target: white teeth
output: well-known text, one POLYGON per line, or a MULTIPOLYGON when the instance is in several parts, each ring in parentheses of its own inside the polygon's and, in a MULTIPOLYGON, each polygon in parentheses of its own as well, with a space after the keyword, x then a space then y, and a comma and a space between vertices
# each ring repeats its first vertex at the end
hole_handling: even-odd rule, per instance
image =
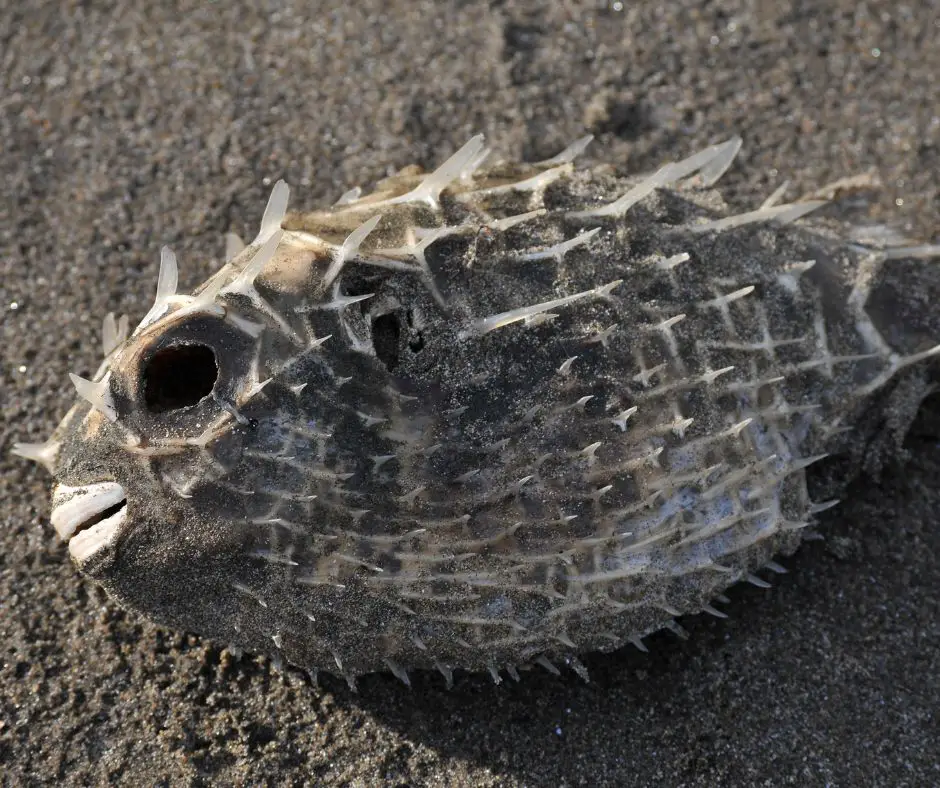
POLYGON ((75 487, 59 483, 53 494, 51 522, 61 539, 69 541, 70 553, 78 560, 82 560, 111 541, 126 517, 126 507, 107 518, 81 531, 82 526, 100 514, 126 500, 125 491, 121 485, 113 482, 102 482, 93 484, 75 487))
POLYGON ((126 519, 126 508, 122 508, 120 511, 82 531, 69 540, 68 548, 70 554, 75 561, 82 562, 112 542, 120 527, 126 519))

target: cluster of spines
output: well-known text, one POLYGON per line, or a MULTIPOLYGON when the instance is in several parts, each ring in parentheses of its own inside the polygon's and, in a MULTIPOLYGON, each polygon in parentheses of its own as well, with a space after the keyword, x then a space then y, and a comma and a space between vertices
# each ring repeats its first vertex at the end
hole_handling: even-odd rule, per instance
MULTIPOLYGON (((195 296, 177 295, 177 259, 169 247, 162 250, 155 302, 133 333, 137 335, 166 315, 175 304, 181 310, 219 313, 254 337, 265 327, 219 305, 218 297, 237 292, 248 297, 257 311, 291 339, 303 343, 287 320, 263 300, 253 282, 274 255, 285 233, 280 229, 287 212, 289 189, 283 181, 276 182, 263 215, 260 231, 252 245, 256 249, 242 270, 226 283, 222 270, 195 296)), ((481 189, 466 188, 491 152, 485 148, 482 135, 477 135, 409 192, 377 201, 360 199, 361 189, 345 193, 335 205, 345 211, 370 210, 404 204, 424 204, 433 209, 439 208, 441 194, 456 183, 462 187, 458 194, 463 197, 500 190, 538 190, 568 172, 571 163, 593 139, 586 135, 556 156, 532 166, 543 168, 530 178, 481 189)), ((742 144, 737 137, 707 148, 683 160, 667 164, 610 203, 565 214, 569 219, 620 218, 633 206, 658 189, 694 175, 699 186, 712 186, 731 165, 742 144)), ((366 220, 350 234, 344 243, 332 250, 332 263, 324 275, 322 285, 327 288, 351 260, 401 270, 416 270, 441 306, 446 304, 433 279, 424 254, 430 244, 447 235, 468 231, 468 226, 432 228, 417 242, 397 249, 376 249, 361 255, 360 246, 382 221, 381 212, 366 220)), ((683 232, 711 232, 773 219, 779 222, 794 221, 824 204, 822 200, 777 205, 786 183, 755 211, 682 227, 683 232)), ((91 381, 71 374, 78 395, 112 422, 117 418, 109 388, 108 359, 127 337, 125 321, 122 334, 111 315, 105 319, 106 360, 91 381)), ((483 333, 523 320, 528 326, 552 318, 551 310, 590 296, 604 295, 612 283, 560 299, 553 299, 498 315, 478 318, 471 330, 483 333)), ((571 249, 588 244, 601 228, 595 227, 548 248, 516 252, 517 260, 561 259, 571 249)), ((872 254, 872 265, 901 257, 931 257, 940 255, 940 246, 927 244, 886 249, 872 254)), ((17 444, 16 453, 49 465, 56 451, 49 444, 17 444)), ((911 357, 892 357, 892 365, 882 376, 886 379, 902 367, 940 353, 938 346, 911 357)), ((542 208, 521 215, 495 220, 486 226, 503 231, 516 224, 546 214, 542 208)), ((872 271, 855 285, 850 301, 862 309, 872 271)), ((245 247, 235 235, 226 238, 226 255, 232 258, 245 247)), ((294 233, 294 242, 303 243, 303 233, 294 233)), ((879 378, 869 385, 873 389, 885 381, 879 378)), ((873 344, 881 338, 872 335, 873 344)))

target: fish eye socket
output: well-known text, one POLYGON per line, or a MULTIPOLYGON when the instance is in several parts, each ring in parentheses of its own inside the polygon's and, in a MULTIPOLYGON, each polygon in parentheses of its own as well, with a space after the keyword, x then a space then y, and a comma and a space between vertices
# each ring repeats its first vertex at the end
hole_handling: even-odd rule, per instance
POLYGON ((218 368, 214 351, 210 347, 200 344, 184 344, 167 347, 157 351, 147 362, 144 368, 142 378, 143 400, 148 411, 157 414, 192 406, 211 393, 218 377, 218 368))

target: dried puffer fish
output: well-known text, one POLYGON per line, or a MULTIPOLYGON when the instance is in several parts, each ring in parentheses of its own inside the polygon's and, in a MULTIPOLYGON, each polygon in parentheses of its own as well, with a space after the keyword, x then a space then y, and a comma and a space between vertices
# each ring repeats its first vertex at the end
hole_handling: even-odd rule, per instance
POLYGON ((105 360, 92 380, 71 376, 81 399, 45 444, 17 446, 17 453, 42 462, 56 477, 51 520, 78 567, 122 604, 162 622, 309 668, 357 674, 388 669, 406 681, 410 668, 438 668, 450 684, 453 667, 516 675, 517 666, 562 660, 584 674, 578 653, 633 644, 687 612, 719 612, 710 601, 740 579, 766 586, 756 572, 797 547, 803 527, 832 502, 809 500, 804 469, 845 442, 846 431, 879 390, 940 352, 935 338, 904 329, 906 316, 870 306, 885 260, 940 256, 940 245, 867 248, 846 241, 839 223, 791 224, 821 205, 818 201, 779 205, 777 193, 755 211, 730 216, 712 187, 738 153, 739 138, 714 146, 638 180, 620 179, 601 167, 577 172, 572 163, 590 137, 543 163, 483 166, 488 151, 478 135, 430 175, 405 170, 365 196, 353 189, 328 210, 288 215, 286 184, 275 185, 256 239, 246 247, 230 237, 230 262, 190 296, 178 295, 174 253, 163 249, 155 304, 133 332, 109 315, 104 326, 105 360))

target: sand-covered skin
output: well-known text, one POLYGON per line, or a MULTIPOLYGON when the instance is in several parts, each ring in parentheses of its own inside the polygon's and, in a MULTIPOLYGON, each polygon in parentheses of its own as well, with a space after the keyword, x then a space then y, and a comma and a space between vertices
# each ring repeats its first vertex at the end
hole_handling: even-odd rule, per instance
POLYGON ((413 675, 411 692, 388 675, 368 678, 354 697, 340 680, 315 689, 298 673, 278 674, 264 661, 234 662, 215 645, 159 630, 122 611, 77 575, 48 524, 48 479, 40 469, 8 455, 14 440, 43 440, 74 397, 65 373, 91 374, 98 364, 100 320, 109 309, 141 317, 152 299, 160 244, 170 243, 181 258, 183 287, 202 281, 219 262, 226 230, 252 237, 272 182, 282 176, 292 185, 296 207, 316 207, 409 162, 433 165, 479 130, 506 155, 543 159, 585 132, 595 132, 592 157, 641 170, 740 132, 746 144, 725 185, 742 205, 753 205, 789 177, 793 199, 837 178, 873 169, 885 183, 871 215, 894 218, 915 237, 938 241, 940 148, 940 3, 923 1, 902 9, 891 3, 813 5, 651 3, 638 10, 537 3, 333 3, 317 17, 286 4, 262 19, 252 5, 184 4, 140 14, 113 5, 34 3, 0 15, 2 182, 0 205, 0 451, 3 467, 0 483, 0 770, 9 784, 58 784, 579 785, 929 785, 940 780, 936 719, 940 699, 940 412, 935 399, 915 428, 905 469, 856 485, 854 498, 825 517, 826 541, 804 545, 773 589, 733 588, 728 621, 688 618, 689 642, 665 633, 649 640, 650 655, 627 651, 585 659, 593 682, 531 671, 518 686, 465 675, 449 693, 439 675, 413 675))

